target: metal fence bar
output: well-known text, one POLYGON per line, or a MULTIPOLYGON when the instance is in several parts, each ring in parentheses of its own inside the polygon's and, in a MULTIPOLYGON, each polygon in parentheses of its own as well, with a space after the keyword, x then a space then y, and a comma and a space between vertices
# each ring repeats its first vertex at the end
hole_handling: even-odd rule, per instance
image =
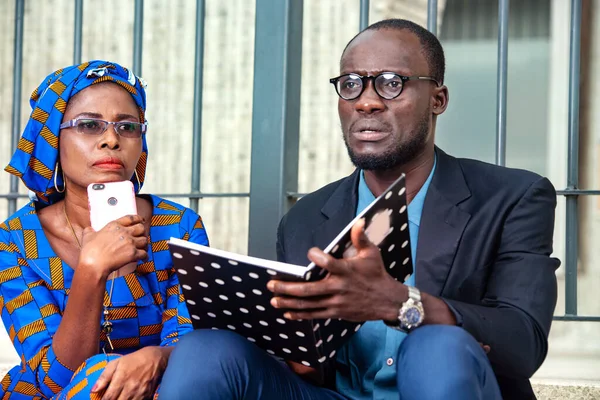
POLYGON ((496 164, 504 166, 506 161, 506 116, 507 94, 507 69, 508 47, 508 29, 509 7, 509 0, 499 0, 498 35, 497 95, 497 113, 496 136, 496 164))
MULTIPOLYGON (((568 127, 568 157, 567 186, 569 190, 578 188, 579 168, 579 95, 580 73, 580 49, 581 15, 582 5, 580 0, 571 0, 571 16, 569 68, 568 127)), ((565 315, 577 315, 577 276, 578 254, 578 196, 566 196, 566 238, 565 261, 565 315)))
POLYGON ((566 315, 564 316, 554 316, 553 320, 560 321, 571 321, 590 322, 600 322, 600 316, 572 316, 566 315))
POLYGON ((82 54, 82 39, 83 5, 83 0, 75 0, 74 23, 74 37, 73 60, 74 65, 81 64, 82 54))
POLYGON ((562 190, 557 190, 556 193, 557 195, 568 196, 593 195, 592 196, 600 195, 600 190, 576 189, 567 189, 569 188, 562 190))
POLYGON ((437 0, 428 0, 427 13, 427 29, 432 33, 437 36, 437 12, 438 4, 437 0))
POLYGON ((369 23, 369 22, 370 0, 360 0, 360 9, 359 26, 359 30, 361 31, 368 27, 369 23))
MULTIPOLYGON (((195 194, 200 192, 201 166, 202 128, 203 81, 203 75, 204 69, 203 65, 204 57, 205 0, 197 0, 196 5, 195 59, 194 82, 193 124, 192 160, 191 183, 191 192, 195 194)), ((198 198, 190 198, 190 206, 194 211, 198 212, 199 204, 198 198)))
POLYGON ((251 196, 249 193, 161 193, 155 195, 166 198, 187 198, 191 199, 214 198, 242 198, 251 196))
POLYGON ((274 259, 276 255, 274 244, 279 221, 294 201, 286 196, 286 192, 297 192, 301 77, 303 0, 256 0, 254 76, 253 99, 249 230, 248 251, 250 255, 274 259))
POLYGON ((144 0, 135 0, 134 7, 134 21, 133 34, 134 38, 133 49, 133 62, 132 69, 134 74, 139 77, 142 73, 142 48, 143 42, 143 20, 144 0))
MULTIPOLYGON (((226 193, 156 193, 155 195, 160 197, 173 198, 187 198, 191 199, 214 198, 238 198, 249 197, 249 193, 245 193, 241 192, 239 193, 230 192, 226 193)), ((12 193, 7 194, 0 194, 0 198, 11 199, 27 198, 30 196, 28 194, 20 193, 12 193)))
MULTIPOLYGON (((23 37, 24 17, 24 0, 15 0, 14 42, 13 65, 14 74, 13 79, 12 117, 11 124, 11 154, 15 151, 20 137, 21 129, 20 124, 21 106, 22 82, 23 37)), ((19 178, 11 174, 10 177, 10 186, 9 193, 14 194, 18 193, 19 183, 19 178)), ((16 212, 17 198, 9 198, 8 203, 8 214, 9 216, 16 212)))

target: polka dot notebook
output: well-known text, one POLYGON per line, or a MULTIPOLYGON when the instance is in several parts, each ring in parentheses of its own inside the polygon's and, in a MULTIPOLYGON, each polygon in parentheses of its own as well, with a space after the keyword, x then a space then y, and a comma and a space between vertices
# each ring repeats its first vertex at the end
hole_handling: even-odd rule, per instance
MULTIPOLYGON (((195 329, 226 329, 237 332, 272 355, 318 369, 322 363, 335 356, 337 350, 360 328, 362 324, 337 319, 290 321, 283 317, 284 311, 273 308, 270 303, 273 294, 265 288, 270 279, 315 281, 324 278, 326 271, 312 264, 308 266, 293 265, 236 254, 199 245, 171 237, 169 247, 195 329)), ((350 238, 350 229, 359 218, 365 218, 367 235, 371 241, 379 246, 385 266, 390 274, 403 283, 413 271, 410 249, 404 175, 398 180, 351 222, 325 250, 337 258, 351 255, 354 250, 350 238)))

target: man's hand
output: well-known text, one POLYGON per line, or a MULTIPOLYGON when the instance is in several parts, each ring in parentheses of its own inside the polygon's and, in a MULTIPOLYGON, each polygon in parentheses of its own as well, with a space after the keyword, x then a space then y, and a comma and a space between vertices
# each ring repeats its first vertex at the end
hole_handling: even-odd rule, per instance
POLYGON ((149 399, 153 396, 159 381, 166 367, 171 348, 163 348, 155 346, 149 346, 127 355, 114 360, 108 363, 103 372, 92 389, 94 393, 103 393, 102 400, 141 399, 149 399))
POLYGON ((319 266, 327 270, 328 274, 324 279, 314 282, 296 282, 270 281, 266 287, 275 294, 270 303, 277 308, 286 309, 285 317, 291 319, 316 319, 339 318, 351 321, 382 320, 393 320, 397 315, 399 307, 408 297, 408 288, 390 276, 384 266, 378 247, 371 243, 364 232, 364 220, 360 220, 351 229, 351 239, 356 251, 350 258, 336 259, 317 248, 309 249, 308 258, 319 266))
POLYGON ((286 363, 291 370, 305 380, 311 383, 319 386, 323 384, 320 376, 318 372, 315 368, 305 366, 302 364, 291 361, 286 361, 286 363))

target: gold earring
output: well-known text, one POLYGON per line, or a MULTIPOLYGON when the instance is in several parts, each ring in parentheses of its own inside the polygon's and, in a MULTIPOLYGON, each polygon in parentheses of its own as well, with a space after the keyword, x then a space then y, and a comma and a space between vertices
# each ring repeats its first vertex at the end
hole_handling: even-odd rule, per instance
POLYGON ((138 192, 141 188, 141 183, 138 173, 137 174, 137 170, 138 169, 134 170, 134 174, 138 183, 138 192))
POLYGON ((63 178, 63 189, 61 190, 60 191, 57 184, 58 166, 59 163, 57 162, 55 166, 54 173, 54 186, 56 190, 58 193, 62 193, 65 191, 66 187, 66 182, 64 177, 64 173, 61 168, 61 170, 63 178))

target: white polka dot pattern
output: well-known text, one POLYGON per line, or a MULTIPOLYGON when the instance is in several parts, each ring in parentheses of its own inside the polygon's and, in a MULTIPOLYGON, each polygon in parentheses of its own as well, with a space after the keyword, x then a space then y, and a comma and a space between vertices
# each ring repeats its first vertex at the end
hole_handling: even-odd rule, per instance
MULTIPOLYGON (((328 271, 312 265, 301 276, 278 272, 279 268, 273 264, 263 267, 248 258, 233 255, 227 257, 200 246, 174 240, 168 244, 194 328, 199 329, 224 329, 236 332, 274 356, 297 362, 310 367, 315 367, 335 357, 337 351, 363 324, 332 318, 324 320, 290 320, 283 318, 284 311, 275 308, 270 304, 273 294, 265 287, 271 279, 316 281, 323 278, 328 271)), ((374 215, 381 213, 390 220, 390 226, 381 232, 382 239, 379 244, 381 255, 389 273, 397 280, 404 281, 413 273, 404 183, 403 177, 397 185, 387 190, 374 205, 369 206, 361 217, 365 219, 367 228, 374 215)), ((351 251, 350 225, 340 235, 337 241, 326 248, 333 257, 340 258, 345 251, 351 251)))

